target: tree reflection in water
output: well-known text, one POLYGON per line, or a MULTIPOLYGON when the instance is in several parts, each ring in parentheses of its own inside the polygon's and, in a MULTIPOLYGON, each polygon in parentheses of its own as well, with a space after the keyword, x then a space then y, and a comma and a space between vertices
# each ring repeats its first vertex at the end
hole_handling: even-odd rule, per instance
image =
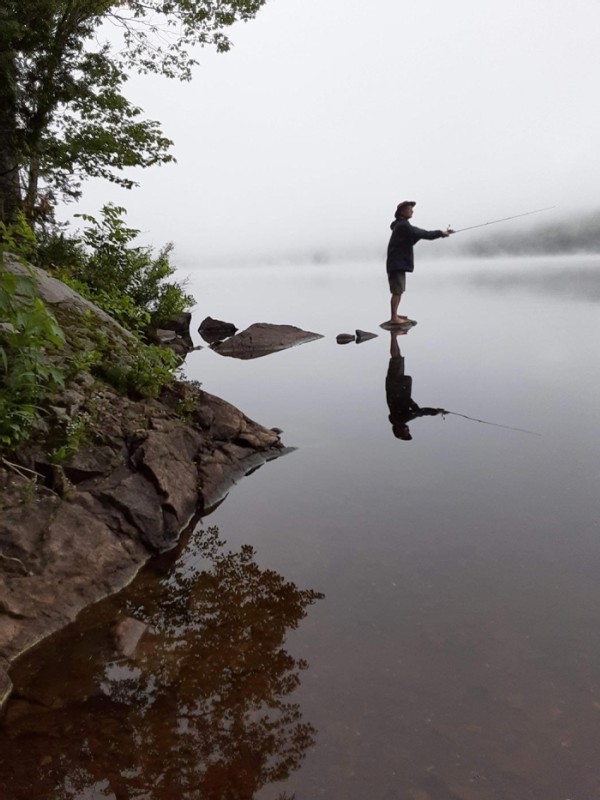
POLYGON ((311 590, 301 590, 274 571, 262 569, 255 562, 253 548, 244 545, 238 552, 225 552, 216 527, 197 533, 180 564, 163 580, 136 583, 128 593, 128 614, 149 624, 132 660, 109 661, 90 667, 95 674, 84 679, 87 695, 57 710, 25 704, 25 709, 8 709, 5 733, 0 743, 7 757, 32 745, 31 786, 24 786, 26 770, 3 767, 0 772, 0 793, 10 780, 14 797, 99 798, 162 800, 250 800, 263 785, 284 779, 300 765, 315 736, 315 728, 303 721, 299 706, 287 699, 299 683, 307 662, 292 657, 284 648, 286 632, 297 627, 308 606, 323 596, 311 590))

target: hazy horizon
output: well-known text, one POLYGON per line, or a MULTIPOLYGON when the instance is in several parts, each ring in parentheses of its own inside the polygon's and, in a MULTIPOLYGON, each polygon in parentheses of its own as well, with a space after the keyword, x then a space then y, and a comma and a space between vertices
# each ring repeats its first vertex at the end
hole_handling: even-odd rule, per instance
MULTIPOLYGON (((394 207, 402 199, 417 200, 414 223, 425 228, 462 227, 554 205, 557 209, 529 219, 550 222, 598 208, 600 116, 594 106, 600 3, 578 0, 567 6, 554 0, 509 1, 493 6, 462 0, 449 4, 436 0, 420 4, 376 0, 367 7, 356 0, 271 0, 252 22, 232 28, 233 51, 222 56, 204 49, 191 83, 182 84, 155 76, 131 76, 126 94, 175 141, 174 154, 178 163, 135 173, 142 186, 129 193, 97 180, 85 185, 83 201, 63 212, 94 212, 110 200, 128 208, 128 223, 144 231, 144 240, 158 246, 169 240, 175 242, 177 263, 185 269, 194 264, 249 262, 333 253, 384 254, 394 207)), ((445 249, 458 247, 458 238, 445 249)))

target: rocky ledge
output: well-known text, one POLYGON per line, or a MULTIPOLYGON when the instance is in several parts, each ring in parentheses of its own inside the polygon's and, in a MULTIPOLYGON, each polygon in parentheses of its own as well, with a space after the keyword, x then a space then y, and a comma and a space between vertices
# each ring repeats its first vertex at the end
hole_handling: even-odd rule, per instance
MULTIPOLYGON (((206 512, 220 500, 239 477, 285 452, 276 432, 259 425, 230 404, 202 390, 197 383, 176 382, 155 399, 132 400, 86 372, 79 373, 53 402, 47 413, 63 426, 85 418, 86 434, 75 451, 59 459, 50 457, 42 435, 14 459, 0 458, 0 703, 11 689, 7 669, 12 660, 46 636, 70 622, 86 606, 126 585, 150 556, 173 546, 195 512, 206 512)), ((112 344, 115 360, 124 359, 131 337, 111 320, 58 281, 34 271, 41 299, 56 313, 67 333, 78 328, 74 321, 84 313, 87 331, 97 328, 90 324, 90 313, 112 344)), ((74 338, 67 336, 67 352, 74 338)))

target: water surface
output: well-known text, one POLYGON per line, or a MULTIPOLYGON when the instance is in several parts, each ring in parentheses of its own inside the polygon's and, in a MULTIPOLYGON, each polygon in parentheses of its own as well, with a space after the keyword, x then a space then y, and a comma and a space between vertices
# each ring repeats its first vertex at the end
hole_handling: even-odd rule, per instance
POLYGON ((419 325, 397 340, 416 403, 530 431, 526 433, 450 415, 418 417, 409 423, 411 441, 395 438, 385 397, 392 337, 377 327, 388 311, 385 280, 378 265, 346 264, 197 272, 190 287, 198 300, 197 323, 207 314, 245 326, 258 321, 289 323, 326 335, 322 340, 251 362, 222 358, 205 347, 188 358, 188 374, 265 425, 281 427, 285 443, 299 449, 244 479, 200 528, 216 526, 226 546, 195 534, 169 557, 156 561, 124 595, 86 613, 78 626, 34 650, 14 674, 17 690, 0 735, 3 764, 0 781, 10 798, 173 798, 337 800, 594 800, 600 797, 600 583, 598 313, 600 258, 418 263, 402 307, 419 325), (124 613, 150 625, 133 660, 115 658, 109 628, 124 613), (357 328, 379 332, 377 340, 338 346, 334 335, 357 328))

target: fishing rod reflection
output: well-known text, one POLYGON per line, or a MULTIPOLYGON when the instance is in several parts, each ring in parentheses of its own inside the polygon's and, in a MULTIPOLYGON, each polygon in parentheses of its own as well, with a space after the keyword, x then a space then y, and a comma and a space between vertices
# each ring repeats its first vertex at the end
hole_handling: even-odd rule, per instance
POLYGON ((390 359, 385 383, 387 404, 389 409, 389 420, 392 425, 392 430, 395 437, 404 441, 412 440, 409 423, 419 417, 440 415, 445 413, 444 408, 420 407, 412 398, 412 377, 405 374, 405 361, 401 353, 397 336, 406 334, 405 330, 398 329, 390 331, 390 359))

